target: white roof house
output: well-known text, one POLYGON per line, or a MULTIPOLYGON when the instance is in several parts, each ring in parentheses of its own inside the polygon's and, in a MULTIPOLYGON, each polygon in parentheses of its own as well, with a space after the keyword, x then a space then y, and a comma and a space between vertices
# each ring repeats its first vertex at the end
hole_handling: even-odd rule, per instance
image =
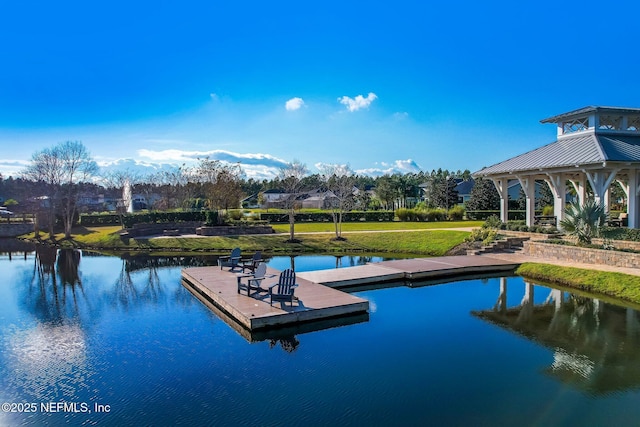
POLYGON ((608 189, 615 180, 620 184, 628 198, 628 226, 635 228, 640 225, 638 191, 640 187, 640 108, 630 108, 590 106, 544 119, 540 123, 555 123, 557 127, 557 141, 475 172, 473 176, 492 179, 501 196, 501 219, 506 222, 508 205, 507 188, 509 179, 519 179, 527 198, 527 225, 533 225, 535 200, 535 180, 543 180, 547 182, 555 197, 554 209, 559 223, 564 212, 566 196, 566 183, 570 182, 576 190, 581 204, 585 198, 586 183, 589 183, 596 200, 608 206, 608 189))

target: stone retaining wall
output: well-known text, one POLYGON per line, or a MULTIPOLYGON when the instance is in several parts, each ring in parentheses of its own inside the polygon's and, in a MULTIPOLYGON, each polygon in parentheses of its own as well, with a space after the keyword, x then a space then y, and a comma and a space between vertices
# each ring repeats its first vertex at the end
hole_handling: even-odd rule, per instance
POLYGON ((196 229, 196 234, 204 236, 219 236, 232 235, 255 234, 271 234, 275 232, 271 226, 260 225, 262 226, 224 226, 200 227, 196 229))
POLYGON ((120 234, 132 238, 143 236, 168 235, 195 234, 206 236, 219 236, 249 234, 269 234, 274 233, 273 227, 264 225, 252 226, 202 226, 202 222, 178 222, 172 223, 135 224, 133 228, 127 229, 120 234))
POLYGON ((178 222, 176 223, 141 223, 135 224, 132 228, 128 229, 122 234, 131 237, 149 236, 158 235, 163 235, 165 230, 177 230, 179 234, 196 234, 196 228, 202 225, 202 222, 178 222))
MULTIPOLYGON (((631 241, 615 240, 607 240, 607 244, 609 244, 618 249, 628 249, 636 251, 640 251, 640 242, 631 241)), ((596 238, 598 239, 592 239, 592 243, 598 245, 602 245, 606 242, 602 239, 596 238)), ((567 240, 569 239, 564 239, 567 240)))
POLYGON ((555 259, 568 262, 594 264, 607 265, 630 268, 640 268, 640 254, 623 252, 611 250, 584 248, 556 244, 544 243, 537 241, 526 241, 523 246, 525 254, 535 257, 555 259))
POLYGON ((15 237, 24 234, 29 233, 34 231, 34 223, 2 223, 0 226, 0 237, 15 237))

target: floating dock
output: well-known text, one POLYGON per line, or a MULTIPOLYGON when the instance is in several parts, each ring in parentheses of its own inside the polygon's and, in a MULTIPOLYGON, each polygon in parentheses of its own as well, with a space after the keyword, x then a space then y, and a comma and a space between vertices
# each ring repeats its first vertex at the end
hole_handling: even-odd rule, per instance
MULTIPOLYGON (((449 256, 451 257, 424 258, 388 261, 344 268, 298 273, 296 278, 299 286, 295 291, 297 299, 293 304, 277 302, 270 306, 268 293, 247 295, 245 290, 237 292, 237 273, 215 267, 197 267, 184 269, 182 273, 183 285, 249 341, 259 340, 266 329, 284 327, 313 330, 360 322, 368 320, 369 301, 338 289, 361 289, 383 287, 382 283, 390 283, 423 286, 425 281, 435 282, 460 277, 513 271, 520 264, 512 262, 483 256, 449 256)), ((263 282, 263 288, 275 283, 280 272, 269 268, 267 274, 274 277, 263 282)))
POLYGON ((346 288, 359 287, 385 282, 405 281, 410 287, 414 281, 432 280, 436 279, 441 280, 453 277, 477 275, 512 271, 520 265, 520 263, 482 256, 447 256, 445 257, 421 258, 386 261, 358 266, 329 270, 324 270, 299 273, 299 277, 334 288, 342 289, 346 288))
MULTIPOLYGON (((253 294, 247 297, 246 291, 237 293, 237 274, 217 267, 197 267, 182 270, 183 285, 202 300, 212 304, 249 331, 265 328, 295 324, 368 312, 369 302, 362 298, 310 281, 298 276, 296 281, 298 285, 294 292, 297 299, 293 303, 275 302, 270 306, 268 293, 253 294)), ((263 281, 263 289, 276 282, 280 271, 269 268, 266 273, 275 277, 263 281)))

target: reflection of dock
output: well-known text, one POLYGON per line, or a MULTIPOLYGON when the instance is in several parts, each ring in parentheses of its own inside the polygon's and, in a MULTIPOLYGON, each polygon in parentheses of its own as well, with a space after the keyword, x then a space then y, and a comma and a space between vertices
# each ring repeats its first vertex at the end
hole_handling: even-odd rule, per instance
POLYGON ((223 311, 188 284, 185 287, 191 292, 206 306, 217 316, 224 321, 249 342, 257 342, 267 340, 287 339, 301 334, 364 322, 369 321, 369 313, 365 311, 349 315, 297 324, 293 323, 289 325, 276 328, 264 328, 251 331, 247 329, 232 317, 223 311))
MULTIPOLYGON (((399 286, 411 281, 422 287, 427 281, 446 281, 455 276, 511 272, 518 264, 486 257, 467 256, 398 260, 337 269, 299 273, 296 280, 299 285, 295 292, 298 299, 293 305, 281 303, 270 306, 268 296, 264 293, 252 297, 237 293, 237 274, 214 267, 187 268, 182 271, 183 284, 238 331, 238 327, 246 329, 240 333, 250 340, 255 340, 259 330, 275 327, 308 327, 301 324, 313 322, 312 330, 364 321, 368 319, 369 304, 366 300, 333 288, 347 288, 351 290, 374 289, 380 287, 399 286), (324 327, 317 321, 331 319, 324 327)), ((264 287, 278 279, 265 280, 264 287)), ((270 274, 277 274, 276 270, 270 269, 270 274)))

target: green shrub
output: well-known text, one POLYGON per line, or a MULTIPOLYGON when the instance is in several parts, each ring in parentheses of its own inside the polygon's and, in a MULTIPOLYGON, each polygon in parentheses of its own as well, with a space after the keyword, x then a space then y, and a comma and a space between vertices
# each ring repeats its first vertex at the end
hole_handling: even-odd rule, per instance
POLYGON ((243 211, 239 209, 234 209, 236 210, 229 210, 227 211, 227 215, 231 220, 238 221, 242 220, 244 216, 243 213, 243 211))
POLYGON ((459 221, 463 219, 465 214, 465 209, 461 206, 456 206, 448 210, 447 215, 448 220, 455 221, 459 221))
POLYGON ((474 220, 485 220, 491 216, 495 216, 499 217, 501 211, 497 210, 468 210, 466 211, 467 219, 474 220))
POLYGON ((484 245, 488 245, 496 239, 497 235, 497 231, 495 229, 483 228, 478 229, 474 229, 470 234, 470 235, 465 238, 465 242, 469 242, 469 243, 481 241, 484 245))
POLYGON ((501 229, 503 225, 502 221, 496 216, 492 215, 488 217, 487 218, 482 226, 482 228, 489 229, 501 229))
POLYGON ((397 216, 399 220, 404 222, 407 221, 415 221, 416 219, 416 214, 414 210, 412 209, 402 208, 400 208, 395 211, 395 215, 397 216))
POLYGON ((122 218, 123 225, 127 228, 131 228, 134 224, 143 223, 168 223, 201 221, 205 221, 206 217, 206 212, 202 211, 186 212, 177 211, 175 212, 155 212, 133 213, 128 213, 121 216, 117 214, 80 215, 80 225, 85 226, 94 226, 121 225, 120 218, 122 218))
POLYGON ((81 214, 79 223, 82 226, 88 227, 97 226, 120 225, 121 223, 119 215, 115 214, 93 214, 89 215, 85 214, 81 214))
POLYGON ((547 205, 543 207, 542 211, 542 215, 545 216, 553 216, 554 214, 554 207, 551 205, 547 205))
POLYGON ((606 223, 608 219, 608 214, 603 204, 593 199, 588 199, 582 204, 571 204, 567 206, 564 213, 564 217, 560 223, 560 225, 566 233, 576 238, 580 244, 590 244, 593 237, 599 237, 601 233, 601 229, 606 223))
POLYGON ((205 225, 210 226, 217 225, 218 221, 218 215, 217 211, 206 211, 205 220, 205 225))
MULTIPOLYGON (((343 222, 361 222, 359 221, 373 222, 377 221, 384 222, 390 222, 394 220, 395 215, 394 211, 352 211, 343 213, 343 222)), ((333 222, 333 217, 331 212, 317 212, 309 213, 305 212, 295 213, 295 221, 308 222, 333 222)), ((260 219, 273 223, 289 223, 288 214, 287 213, 260 213, 260 219)))
POLYGON ((426 220, 431 222, 436 221, 442 221, 446 219, 446 212, 444 209, 436 208, 434 209, 430 209, 425 212, 426 216, 426 220))

